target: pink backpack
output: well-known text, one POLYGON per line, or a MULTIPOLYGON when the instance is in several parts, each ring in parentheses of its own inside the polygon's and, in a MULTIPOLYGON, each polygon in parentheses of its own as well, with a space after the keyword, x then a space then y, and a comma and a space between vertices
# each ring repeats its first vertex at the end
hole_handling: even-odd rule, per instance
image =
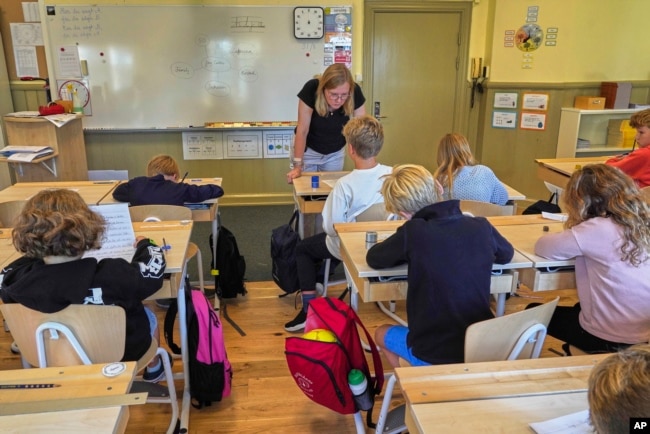
MULTIPOLYGON (((315 329, 328 329, 336 335, 338 342, 327 342, 311 340, 296 336, 287 338, 285 342, 285 353, 289 369, 296 383, 303 393, 315 402, 342 414, 353 414, 359 410, 356 406, 347 380, 350 369, 358 369, 365 374, 373 398, 382 391, 384 379, 381 359, 373 341, 354 310, 344 302, 335 298, 323 297, 311 301, 308 310, 305 333, 315 329), (364 331, 366 339, 371 348, 375 377, 372 378, 359 335, 357 325, 364 331)), ((372 426, 371 421, 372 408, 367 414, 368 426, 372 426)))
MULTIPOLYGON (((209 301, 199 289, 186 289, 186 297, 188 345, 190 380, 190 391, 194 408, 201 408, 230 395, 231 391, 232 369, 226 353, 222 324, 217 314, 209 301)), ((180 347, 173 342, 173 324, 177 311, 177 304, 175 298, 166 313, 164 329, 167 342, 171 350, 176 354, 180 354, 180 347)))

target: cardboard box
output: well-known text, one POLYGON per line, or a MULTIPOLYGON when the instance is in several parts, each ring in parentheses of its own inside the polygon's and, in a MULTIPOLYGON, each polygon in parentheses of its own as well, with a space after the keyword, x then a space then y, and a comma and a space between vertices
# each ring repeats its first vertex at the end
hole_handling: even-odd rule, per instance
POLYGON ((574 102, 574 108, 584 109, 589 110, 600 110, 605 108, 606 98, 598 96, 599 97, 589 96, 576 96, 574 102))
POLYGON ((600 95, 606 98, 605 108, 610 109, 625 109, 629 108, 632 87, 632 83, 628 82, 602 82, 600 95))

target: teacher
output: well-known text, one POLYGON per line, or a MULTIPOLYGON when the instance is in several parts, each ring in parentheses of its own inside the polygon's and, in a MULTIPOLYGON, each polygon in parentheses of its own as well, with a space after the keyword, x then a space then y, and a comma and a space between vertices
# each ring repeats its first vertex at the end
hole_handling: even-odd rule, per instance
POLYGON ((343 167, 345 155, 345 139, 342 133, 343 128, 350 118, 365 115, 365 98, 360 88, 355 82, 349 69, 343 64, 331 64, 320 77, 307 81, 299 93, 298 120, 295 135, 292 164, 291 169, 287 174, 287 182, 292 183, 293 179, 300 176, 303 170, 307 172, 322 171, 340 171, 343 167))

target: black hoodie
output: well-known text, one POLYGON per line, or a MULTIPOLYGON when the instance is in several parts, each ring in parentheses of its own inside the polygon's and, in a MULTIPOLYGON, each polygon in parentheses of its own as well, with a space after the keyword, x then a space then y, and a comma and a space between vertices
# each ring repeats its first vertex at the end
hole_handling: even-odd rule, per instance
POLYGON ((123 259, 103 259, 98 262, 95 258, 86 258, 58 264, 47 265, 41 259, 22 257, 10 264, 2 270, 2 284, 0 288, 0 297, 4 303, 19 303, 29 308, 46 313, 58 312, 71 304, 85 304, 116 305, 124 308, 126 316, 126 340, 123 361, 137 361, 151 345, 151 336, 149 324, 142 301, 154 293, 162 286, 164 270, 166 263, 160 247, 155 246, 148 240, 142 240, 138 244, 131 264, 123 259))

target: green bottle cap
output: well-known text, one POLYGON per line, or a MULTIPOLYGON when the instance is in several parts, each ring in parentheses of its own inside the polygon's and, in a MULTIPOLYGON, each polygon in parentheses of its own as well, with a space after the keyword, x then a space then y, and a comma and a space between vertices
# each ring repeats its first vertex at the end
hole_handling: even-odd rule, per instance
POLYGON ((349 372, 348 377, 348 383, 352 385, 357 385, 362 383, 365 379, 365 375, 360 370, 356 369, 353 369, 349 372))

